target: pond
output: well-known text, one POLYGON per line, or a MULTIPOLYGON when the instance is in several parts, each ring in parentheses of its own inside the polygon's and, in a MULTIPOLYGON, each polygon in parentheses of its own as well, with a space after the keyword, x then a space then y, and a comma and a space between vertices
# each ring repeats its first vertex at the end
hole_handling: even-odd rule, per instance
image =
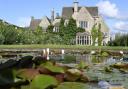
MULTIPOLYGON (((128 71, 125 72, 115 68, 111 68, 110 65, 114 65, 116 63, 127 63, 127 61, 124 61, 120 58, 122 57, 117 57, 109 56, 105 57, 97 55, 85 54, 77 54, 67 53, 65 54, 53 54, 48 56, 50 60, 53 60, 59 63, 63 63, 61 64, 74 68, 72 67, 76 67, 76 65, 81 63, 82 62, 83 62, 90 66, 86 69, 81 71, 86 74, 84 75, 86 75, 92 79, 90 79, 92 82, 85 83, 90 86, 89 87, 88 89, 106 89, 108 88, 103 87, 108 85, 111 84, 113 86, 122 86, 126 88, 119 88, 122 89, 128 89, 128 71)), ((14 58, 8 58, 6 57, 5 59, 1 58, 0 61, 2 63, 6 63, 6 61, 12 59, 12 60, 16 60, 21 57, 17 56, 14 56, 14 58)), ((31 55, 36 55, 36 56, 40 54, 37 53, 26 53, 21 55, 24 55, 22 56, 31 55)))
MULTIPOLYGON (((128 73, 122 73, 116 69, 112 71, 114 71, 114 73, 105 73, 103 72, 104 68, 110 66, 108 65, 112 65, 118 62, 124 62, 121 57, 118 57, 116 58, 112 56, 106 57, 100 57, 96 55, 84 54, 85 55, 77 54, 69 54, 61 55, 63 54, 60 54, 56 55, 50 55, 50 59, 52 60, 56 60, 57 61, 68 65, 69 63, 71 67, 72 66, 76 66, 72 64, 79 64, 81 61, 86 63, 91 66, 89 71, 86 71, 86 74, 88 74, 88 76, 96 78, 100 81, 106 81, 111 84, 119 86, 117 85, 121 85, 127 88, 128 88, 128 73)), ((102 88, 99 88, 98 83, 87 83, 90 85, 90 89, 100 89, 102 88)), ((127 62, 126 60, 125 62, 127 62)))

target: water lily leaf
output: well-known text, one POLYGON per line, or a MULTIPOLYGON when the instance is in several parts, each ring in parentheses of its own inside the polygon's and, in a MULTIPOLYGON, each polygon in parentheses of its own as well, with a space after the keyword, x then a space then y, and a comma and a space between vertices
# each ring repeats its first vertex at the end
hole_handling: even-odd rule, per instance
POLYGON ((56 88, 54 89, 89 89, 89 86, 83 83, 71 82, 65 82, 61 84, 56 88))
POLYGON ((17 76, 17 77, 31 81, 35 76, 39 75, 39 71, 35 69, 22 69, 18 71, 17 76))
POLYGON ((39 75, 37 76, 32 80, 31 85, 31 89, 45 89, 51 86, 55 86, 59 83, 58 82, 54 77, 47 75, 39 75))
POLYGON ((50 62, 47 62, 39 66, 42 67, 43 67, 54 73, 64 73, 64 69, 62 67, 54 65, 50 62))
POLYGON ((83 61, 79 61, 81 62, 76 66, 80 69, 85 69, 89 66, 83 61))

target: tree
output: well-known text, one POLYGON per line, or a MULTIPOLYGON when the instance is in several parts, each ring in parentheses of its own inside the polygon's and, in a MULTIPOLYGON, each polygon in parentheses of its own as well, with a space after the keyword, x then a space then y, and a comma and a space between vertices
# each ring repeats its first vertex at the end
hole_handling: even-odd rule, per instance
POLYGON ((46 32, 51 33, 53 33, 53 30, 54 26, 53 25, 49 25, 47 28, 46 32))
POLYGON ((109 44, 109 46, 128 46, 128 34, 121 34, 121 33, 117 33, 115 34, 115 39, 111 41, 111 44, 109 44), (111 45, 111 44, 113 44, 111 45))
POLYGON ((91 31, 92 39, 93 42, 92 45, 95 46, 95 44, 97 37, 97 32, 98 34, 97 30, 96 25, 95 23, 94 26, 93 26, 91 31))
POLYGON ((3 33, 2 33, 5 38, 4 44, 15 44, 16 42, 17 37, 18 33, 17 35, 17 30, 15 29, 16 28, 10 25, 8 27, 7 25, 4 29, 3 33))
POLYGON ((65 21, 62 17, 60 22, 59 29, 59 34, 63 39, 65 28, 64 23, 65 21))
POLYGON ((64 35, 64 40, 65 44, 73 44, 73 40, 75 39, 77 30, 76 20, 75 20, 72 18, 70 18, 68 23, 66 27, 65 26, 64 35))
POLYGON ((1 32, 0 35, 0 44, 3 44, 5 39, 5 38, 2 34, 1 32))
POLYGON ((42 27, 38 26, 34 31, 35 36, 36 35, 38 35, 42 34, 43 30, 42 27))
POLYGON ((47 33, 46 35, 45 33, 44 44, 62 44, 62 38, 58 35, 50 33, 47 33))
POLYGON ((102 45, 103 37, 103 33, 101 31, 101 24, 99 24, 98 27, 98 46, 101 46, 102 45))

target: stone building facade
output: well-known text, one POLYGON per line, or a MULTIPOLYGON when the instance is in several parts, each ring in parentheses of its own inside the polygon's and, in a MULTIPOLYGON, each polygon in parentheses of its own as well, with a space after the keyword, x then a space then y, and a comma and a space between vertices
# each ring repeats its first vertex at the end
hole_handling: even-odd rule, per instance
MULTIPOLYGON (((79 27, 85 29, 85 32, 81 33, 77 33, 76 36, 76 41, 75 41, 77 45, 92 45, 92 39, 91 32, 92 28, 94 25, 95 24, 101 24, 101 31, 103 34, 103 45, 106 45, 108 42, 110 38, 109 37, 109 30, 103 19, 99 14, 98 9, 98 7, 91 7, 83 6, 79 6, 79 2, 78 2, 75 0, 72 7, 63 7, 62 10, 62 15, 60 16, 56 16, 56 19, 54 15, 54 10, 52 10, 52 12, 51 19, 50 19, 47 17, 45 17, 39 20, 40 19, 32 19, 30 24, 30 28, 33 29, 35 29, 37 25, 38 25, 44 29, 46 29, 51 23, 54 26, 53 31, 54 32, 59 32, 59 24, 62 17, 65 21, 65 24, 67 24, 70 18, 72 18, 76 20, 77 27, 79 27)), ((96 40, 96 45, 98 44, 96 40)))

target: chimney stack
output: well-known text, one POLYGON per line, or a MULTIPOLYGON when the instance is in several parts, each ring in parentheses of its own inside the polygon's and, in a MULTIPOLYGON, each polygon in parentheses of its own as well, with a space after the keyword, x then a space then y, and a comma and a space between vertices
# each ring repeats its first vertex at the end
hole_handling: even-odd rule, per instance
POLYGON ((34 16, 31 16, 31 20, 34 20, 34 16))
POLYGON ((51 22, 53 22, 55 17, 54 14, 55 14, 54 7, 51 12, 51 22))
POLYGON ((80 3, 76 0, 74 0, 74 12, 78 12, 78 3, 80 3))

